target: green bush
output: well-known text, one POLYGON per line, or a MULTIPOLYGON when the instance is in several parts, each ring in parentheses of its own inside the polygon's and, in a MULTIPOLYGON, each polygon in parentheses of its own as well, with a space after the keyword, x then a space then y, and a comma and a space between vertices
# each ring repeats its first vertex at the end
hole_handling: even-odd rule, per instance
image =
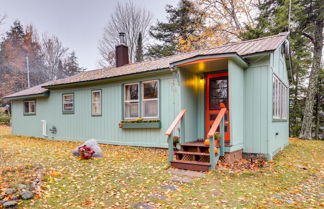
POLYGON ((10 125, 10 123, 11 117, 0 113, 0 124, 5 125, 10 125))

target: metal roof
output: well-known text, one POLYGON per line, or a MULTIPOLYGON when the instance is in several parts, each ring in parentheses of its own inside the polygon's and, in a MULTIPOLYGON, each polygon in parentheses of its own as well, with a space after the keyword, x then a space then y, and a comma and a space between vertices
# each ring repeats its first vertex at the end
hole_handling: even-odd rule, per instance
POLYGON ((279 47, 283 43, 287 37, 288 33, 282 33, 275 35, 251 40, 243 41, 238 43, 230 44, 218 47, 198 50, 190 52, 178 54, 153 60, 137 63, 125 65, 120 67, 100 69, 96 70, 88 71, 83 72, 73 76, 45 83, 10 95, 3 97, 6 98, 17 97, 37 94, 41 94, 49 90, 46 89, 56 86, 61 85, 100 80, 133 74, 145 72, 155 71, 168 68, 170 64, 181 60, 185 60, 193 57, 200 56, 214 55, 229 54, 236 54, 242 57, 249 55, 265 52, 273 51, 279 47))

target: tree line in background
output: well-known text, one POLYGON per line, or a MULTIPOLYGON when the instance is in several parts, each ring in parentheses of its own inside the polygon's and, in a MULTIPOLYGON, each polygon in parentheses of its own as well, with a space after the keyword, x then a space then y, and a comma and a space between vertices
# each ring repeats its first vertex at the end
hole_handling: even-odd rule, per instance
MULTIPOLYGON (((166 22, 158 21, 152 25, 152 15, 150 11, 136 6, 131 0, 124 4, 118 3, 106 26, 98 47, 101 57, 98 64, 102 67, 110 67, 115 65, 115 47, 119 42, 118 32, 126 33, 126 43, 129 48, 130 63, 143 61, 204 48, 215 47, 234 42, 262 37, 288 31, 291 51, 292 68, 289 73, 290 87, 290 110, 289 125, 290 135, 306 139, 323 137, 324 119, 323 78, 324 74, 322 61, 323 43, 324 5, 322 0, 184 0, 180 0, 176 6, 167 5, 165 9, 167 14, 166 22)), ((73 75, 85 70, 78 65, 76 54, 63 45, 57 37, 45 34, 39 37, 34 26, 30 25, 23 27, 19 21, 15 21, 12 27, 4 34, 0 44, 0 97, 27 88, 26 58, 28 56, 31 86, 73 75)), ((1 25, 6 17, 0 15, 0 36, 1 34, 1 25)))
MULTIPOLYGON (((4 96, 28 88, 27 67, 29 68, 30 86, 35 86, 45 82, 67 77, 85 70, 79 66, 76 55, 74 51, 70 52, 57 37, 43 33, 41 40, 34 26, 30 25, 24 27, 17 19, 8 31, 3 34, 3 38, 0 42, 0 99, 4 96)), ((5 16, 1 16, 0 21, 0 27, 2 22, 5 21, 5 16)))
POLYGON ((152 16, 149 11, 137 7, 130 1, 125 4, 119 4, 111 16, 98 48, 102 56, 101 65, 105 67, 114 65, 114 48, 118 41, 118 32, 125 32, 127 38, 126 43, 130 48, 130 63, 139 61, 157 58, 204 48, 216 47, 225 44, 277 34, 281 32, 290 32, 289 36, 292 68, 289 74, 290 85, 289 106, 290 110, 289 125, 290 136, 295 136, 306 139, 323 137, 324 119, 323 78, 324 74, 322 62, 323 40, 324 6, 323 0, 219 0, 180 0, 177 6, 166 5, 167 22, 158 21, 152 25, 152 16), (126 11, 127 15, 123 15, 126 11))

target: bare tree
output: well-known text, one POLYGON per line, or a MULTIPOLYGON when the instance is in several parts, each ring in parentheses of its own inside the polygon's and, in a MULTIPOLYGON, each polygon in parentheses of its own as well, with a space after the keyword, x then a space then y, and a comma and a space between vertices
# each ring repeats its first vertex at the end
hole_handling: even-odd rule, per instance
POLYGON ((103 35, 98 47, 101 58, 98 64, 102 67, 105 67, 114 65, 115 61, 114 62, 115 57, 114 55, 115 47, 119 42, 119 32, 124 32, 126 35, 126 43, 129 48, 129 57, 131 63, 135 61, 135 57, 138 37, 140 32, 142 35, 144 45, 148 37, 148 32, 152 18, 151 13, 145 9, 135 6, 133 2, 129 1, 125 4, 118 3, 115 9, 115 11, 110 17, 109 21, 104 29, 103 35))
MULTIPOLYGON (((3 15, 0 14, 0 26, 4 24, 5 20, 7 17, 5 14, 3 15)), ((0 28, 0 38, 3 34, 1 30, 1 26, 0 28)))
POLYGON ((200 0, 197 2, 201 5, 201 9, 205 11, 206 16, 207 20, 209 26, 206 34, 211 37, 211 45, 221 45, 229 42, 234 40, 235 41, 239 40, 239 36, 243 29, 245 25, 252 26, 255 22, 253 18, 256 14, 257 8, 257 0, 200 0))
POLYGON ((53 36, 49 36, 45 34, 44 33, 43 38, 42 48, 44 56, 44 61, 47 69, 49 80, 54 80, 58 79, 60 71, 59 68, 59 64, 65 55, 68 49, 68 48, 63 47, 63 45, 57 37, 53 36))

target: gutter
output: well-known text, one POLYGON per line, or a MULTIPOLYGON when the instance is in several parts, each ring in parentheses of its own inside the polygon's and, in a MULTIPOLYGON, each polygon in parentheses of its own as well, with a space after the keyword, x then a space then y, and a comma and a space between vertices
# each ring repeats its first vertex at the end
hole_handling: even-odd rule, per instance
POLYGON ((4 97, 1 99, 8 100, 15 100, 26 99, 38 97, 48 97, 49 95, 49 91, 45 91, 47 92, 36 94, 25 95, 19 96, 8 97, 4 97))

